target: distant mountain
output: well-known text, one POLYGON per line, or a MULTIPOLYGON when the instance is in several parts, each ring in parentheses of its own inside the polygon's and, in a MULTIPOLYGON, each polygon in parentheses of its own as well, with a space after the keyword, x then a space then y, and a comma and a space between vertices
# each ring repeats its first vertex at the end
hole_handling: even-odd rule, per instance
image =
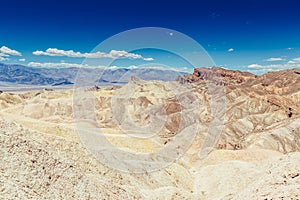
POLYGON ((65 81, 58 83, 53 84, 53 86, 67 85, 71 85, 75 84, 69 81, 65 80, 65 81))
POLYGON ((64 76, 63 73, 58 73, 57 69, 48 69, 36 68, 28 67, 20 65, 14 65, 0 64, 0 81, 2 82, 6 82, 18 84, 37 85, 54 85, 58 83, 69 82, 68 78, 67 77, 69 76, 64 76))
POLYGON ((99 85, 106 84, 111 84, 118 83, 123 84, 128 82, 133 75, 138 77, 144 80, 156 80, 169 81, 176 80, 177 77, 186 74, 186 73, 166 69, 144 68, 129 69, 125 68, 111 69, 106 70, 94 68, 81 68, 83 69, 75 68, 39 68, 31 67, 20 65, 14 65, 4 64, 0 63, 0 82, 5 83, 15 84, 30 85, 47 85, 56 86, 71 85, 75 83, 77 74, 79 71, 81 75, 80 77, 84 77, 88 83, 94 83, 99 85))
POLYGON ((179 76, 185 75, 186 73, 172 70, 168 70, 151 68, 141 68, 131 69, 121 68, 123 69, 111 70, 105 70, 105 71, 101 77, 101 78, 97 80, 97 82, 102 83, 102 82, 117 83, 126 83, 130 81, 131 76, 136 76, 144 80, 155 80, 168 81, 172 81, 176 80, 179 76))

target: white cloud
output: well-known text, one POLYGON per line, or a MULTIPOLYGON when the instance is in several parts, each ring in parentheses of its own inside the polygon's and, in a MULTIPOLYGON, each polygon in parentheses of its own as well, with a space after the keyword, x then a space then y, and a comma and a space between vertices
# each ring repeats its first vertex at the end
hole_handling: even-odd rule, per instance
POLYGON ((252 69, 254 69, 252 68, 257 69, 264 68, 264 66, 257 64, 251 64, 246 67, 252 69))
POLYGON ((11 56, 9 55, 14 56, 19 56, 23 55, 19 52, 15 50, 9 48, 5 46, 2 46, 0 49, 0 54, 1 54, 5 56, 11 56))
MULTIPOLYGON (((71 63, 62 62, 58 63, 54 63, 48 62, 44 63, 36 62, 30 62, 29 61, 28 66, 35 67, 55 68, 72 68, 70 67, 79 68, 91 68, 114 69, 123 68, 125 67, 115 66, 107 66, 109 67, 103 66, 93 66, 85 64, 71 63)), ((130 66, 131 68, 134 66, 130 66)))
POLYGON ((126 68, 131 69, 135 69, 139 67, 135 65, 134 65, 132 65, 126 68))
POLYGON ((296 68, 300 68, 300 62, 290 61, 289 62, 281 64, 272 64, 268 65, 252 64, 247 66, 246 68, 248 68, 250 72, 255 73, 263 73, 271 71, 285 70, 288 69, 296 68))
POLYGON ((151 58, 144 58, 145 61, 153 61, 154 59, 150 57, 151 58))
POLYGON ((300 61, 300 57, 296 58, 294 58, 293 61, 300 61))
POLYGON ((20 62, 25 62, 27 60, 24 58, 19 59, 20 62))
POLYGON ((287 50, 293 50, 293 48, 289 48, 291 47, 287 48, 287 50))
POLYGON ((6 61, 10 60, 9 57, 12 56, 21 56, 21 53, 15 50, 9 48, 5 46, 2 46, 0 49, 0 61, 6 61))
POLYGON ((244 70, 254 74, 262 74, 273 71, 277 71, 276 70, 268 69, 253 69, 249 70, 244 70))
POLYGON ((10 56, 3 53, 0 52, 0 57, 8 57, 10 56))
POLYGON ((8 61, 9 59, 10 58, 2 57, 0 55, 0 61, 8 61))
POLYGON ((55 48, 49 48, 45 51, 40 51, 38 50, 32 53, 35 55, 56 56, 62 56, 78 58, 113 58, 111 59, 121 58, 138 59, 142 59, 146 61, 151 61, 154 59, 152 58, 145 58, 142 56, 138 54, 130 53, 126 51, 112 50, 108 53, 97 51, 99 52, 86 53, 76 52, 72 50, 62 50, 55 48))
POLYGON ((229 52, 233 52, 235 50, 233 48, 229 48, 228 51, 229 52))
POLYGON ((108 67, 107 68, 107 69, 114 70, 121 68, 117 66, 110 66, 108 67))
POLYGON ((267 61, 271 62, 276 61, 284 61, 285 59, 278 57, 271 57, 273 58, 269 58, 264 61, 267 61))
POLYGON ((71 67, 82 68, 80 67, 87 68, 108 69, 112 70, 116 70, 122 68, 131 69, 145 68, 150 69, 165 70, 169 70, 181 72, 185 72, 192 73, 192 68, 183 67, 179 68, 172 68, 165 66, 155 66, 157 65, 150 66, 144 65, 138 66, 134 65, 128 66, 107 66, 109 67, 103 66, 92 66, 85 64, 84 65, 75 63, 43 63, 35 62, 31 62, 27 64, 29 65, 27 66, 36 67, 55 68, 67 68, 71 67))
MULTIPOLYGON (((180 67, 172 67, 164 65, 159 64, 155 64, 151 65, 145 64, 146 65, 142 65, 136 66, 134 65, 127 67, 124 68, 131 69, 144 69, 142 68, 147 69, 164 70, 168 70, 178 72, 183 72, 192 73, 194 69, 193 68, 189 68, 184 66, 180 67)), ((118 68, 120 68, 119 66, 118 68)))
POLYGON ((49 62, 45 63, 35 62, 31 62, 27 64, 29 65, 27 66, 36 67, 94 67, 96 66, 91 66, 85 65, 74 63, 51 63, 49 62))
POLYGON ((287 64, 294 64, 298 62, 292 60, 287 62, 289 63, 287 64))

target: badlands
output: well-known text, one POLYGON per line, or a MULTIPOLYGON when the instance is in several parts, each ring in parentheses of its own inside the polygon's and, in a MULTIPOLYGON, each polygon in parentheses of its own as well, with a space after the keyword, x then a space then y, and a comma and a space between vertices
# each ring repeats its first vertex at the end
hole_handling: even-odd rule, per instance
POLYGON ((22 92, 0 92, 0 199, 180 199, 267 199, 300 199, 300 69, 293 69, 269 73, 259 76, 250 73, 215 68, 195 68, 194 73, 178 77, 178 81, 145 81, 133 76, 129 83, 121 87, 90 88, 84 90, 93 95, 95 123, 105 134, 106 139, 115 147, 141 153, 152 153, 164 148, 176 140, 182 145, 183 155, 169 164, 159 169, 140 173, 121 172, 116 167, 103 164, 87 146, 78 132, 78 119, 84 119, 87 112, 74 112, 80 105, 73 89, 56 90, 46 89, 22 92), (128 135, 122 128, 126 127, 130 129, 130 123, 141 126, 152 124, 151 118, 158 121, 164 119, 162 128, 152 137, 142 138, 128 135), (188 130, 196 131, 194 135, 186 141, 176 135, 184 133, 189 134, 188 130), (188 91, 180 91, 181 86, 187 86, 188 91), (196 123, 197 129, 189 129, 196 123), (154 110, 157 117, 152 118, 154 110), (126 98, 122 99, 129 92, 126 98))

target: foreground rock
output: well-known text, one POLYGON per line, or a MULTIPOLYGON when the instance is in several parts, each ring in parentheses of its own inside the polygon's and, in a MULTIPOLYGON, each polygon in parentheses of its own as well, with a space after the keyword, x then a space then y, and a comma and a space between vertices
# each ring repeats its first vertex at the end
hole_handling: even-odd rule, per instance
POLYGON ((297 199, 300 195, 300 153, 293 153, 285 155, 271 151, 257 150, 234 151, 226 150, 218 150, 212 153, 205 159, 189 167, 181 163, 175 163, 160 171, 147 174, 134 175, 120 173, 104 166, 87 153, 79 143, 66 140, 60 137, 31 131, 17 124, 1 120, 0 125, 2 127, 0 137, 1 161, 0 170, 1 174, 0 183, 0 192, 2 197, 8 199, 28 199, 32 198, 51 199, 63 199, 67 198, 78 199, 266 199, 297 199))

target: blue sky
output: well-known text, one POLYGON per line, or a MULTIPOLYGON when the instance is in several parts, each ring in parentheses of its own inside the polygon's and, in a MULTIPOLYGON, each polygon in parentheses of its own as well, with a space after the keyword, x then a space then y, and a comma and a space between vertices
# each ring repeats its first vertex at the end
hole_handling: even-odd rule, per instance
MULTIPOLYGON (((14 0, 1 2, 0 55, 0 62, 40 66, 53 66, 57 63, 80 64, 84 59, 84 53, 89 53, 101 42, 113 35, 126 30, 141 27, 162 27, 175 30, 185 34, 194 39, 203 46, 218 66, 234 69, 249 70, 255 73, 259 73, 286 68, 300 67, 300 14, 299 9, 300 3, 296 0, 275 1, 251 0, 246 1, 236 0, 212 0, 198 1, 194 0, 176 1, 139 1, 135 0, 93 1, 89 0, 81 1, 61 1, 14 0), (75 54, 71 55, 70 50, 74 50, 75 54), (48 52, 52 52, 50 57, 48 52)), ((159 55, 157 51, 140 52, 133 55, 129 52, 125 56, 120 47, 114 55, 125 57, 122 65, 162 62, 164 54, 159 55), (153 58, 154 61, 148 60, 143 58, 153 58), (136 58, 136 54, 142 57, 136 58)), ((103 49, 104 56, 111 57, 110 50, 103 49)), ((185 65, 173 62, 174 65, 185 65)), ((61 66, 73 66, 65 64, 61 66)))

